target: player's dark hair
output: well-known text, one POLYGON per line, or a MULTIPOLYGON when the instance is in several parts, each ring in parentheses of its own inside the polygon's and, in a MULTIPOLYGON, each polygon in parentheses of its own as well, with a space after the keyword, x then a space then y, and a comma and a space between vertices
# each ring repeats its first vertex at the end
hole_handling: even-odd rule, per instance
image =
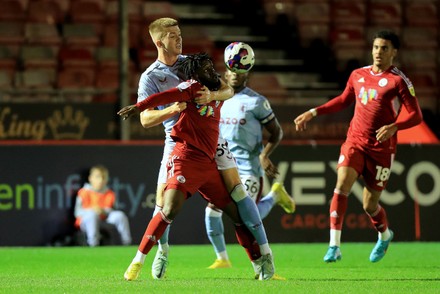
POLYGON ((378 32, 374 35, 373 40, 377 38, 384 39, 390 41, 395 49, 399 49, 400 47, 400 41, 398 35, 393 32, 388 30, 384 30, 378 32))
POLYGON ((211 60, 210 56, 206 53, 202 53, 192 54, 187 56, 179 65, 182 72, 186 78, 186 79, 190 79, 194 77, 196 73, 196 72, 203 64, 206 60, 211 60))

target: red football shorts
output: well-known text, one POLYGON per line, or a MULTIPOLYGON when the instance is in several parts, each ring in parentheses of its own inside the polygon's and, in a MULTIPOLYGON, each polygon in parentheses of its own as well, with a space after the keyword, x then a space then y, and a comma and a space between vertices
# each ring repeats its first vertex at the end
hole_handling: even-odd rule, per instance
POLYGON ((169 157, 167 167, 168 172, 167 179, 167 184, 165 190, 170 189, 176 189, 184 193, 187 198, 191 197, 195 192, 199 191, 203 198, 221 209, 227 206, 232 200, 223 182, 223 180, 217 168, 214 158, 211 159, 205 154, 199 150, 189 146, 177 143, 169 157))
POLYGON ((364 150, 351 143, 346 142, 341 146, 338 164, 338 168, 342 166, 351 167, 355 169, 359 175, 363 176, 366 185, 376 190, 380 191, 384 190, 388 182, 389 177, 391 173, 391 166, 394 159, 394 154, 369 151, 364 150))

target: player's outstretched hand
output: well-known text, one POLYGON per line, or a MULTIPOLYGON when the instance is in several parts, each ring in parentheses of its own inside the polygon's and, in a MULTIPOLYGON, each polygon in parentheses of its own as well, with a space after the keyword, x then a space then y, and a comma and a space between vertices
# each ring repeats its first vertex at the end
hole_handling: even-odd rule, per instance
POLYGON ((116 113, 120 116, 125 120, 139 111, 136 105, 129 105, 124 107, 116 113))
POLYGON ((381 143, 389 139, 394 136, 394 134, 398 131, 398 127, 393 123, 393 124, 383 126, 377 130, 376 131, 376 139, 381 143))
POLYGON ((305 131, 307 128, 307 122, 311 120, 313 117, 312 113, 309 111, 307 111, 302 114, 298 116, 294 119, 295 127, 296 127, 296 131, 305 131))

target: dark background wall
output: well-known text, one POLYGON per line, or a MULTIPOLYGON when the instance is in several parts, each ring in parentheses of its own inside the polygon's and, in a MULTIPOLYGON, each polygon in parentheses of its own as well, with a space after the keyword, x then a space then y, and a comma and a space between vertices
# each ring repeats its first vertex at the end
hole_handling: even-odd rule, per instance
MULTIPOLYGON (((110 169, 110 186, 117 192, 119 207, 129 215, 134 244, 139 242, 153 211, 157 174, 162 151, 162 142, 158 141, 154 144, 136 143, 129 144, 108 142, 88 144, 79 142, 75 143, 49 142, 37 144, 13 143, 0 145, 0 246, 30 246, 51 245, 72 233, 72 204, 76 191, 82 186, 89 167, 95 164, 104 164, 110 169)), ((278 165, 280 172, 279 180, 283 180, 287 190, 296 198, 298 212, 287 216, 280 207, 274 207, 273 211, 264 221, 271 242, 326 242, 328 238, 328 209, 336 178, 335 167, 340 145, 281 145, 272 158, 278 165)), ((440 234, 435 225, 439 223, 440 197, 440 162, 438 145, 425 145, 421 146, 399 145, 398 151, 389 185, 381 200, 388 213, 390 224, 396 233, 396 241, 440 241, 440 234)), ((204 227, 204 208, 206 203, 196 194, 186 203, 182 212, 172 225, 171 242, 175 244, 201 244, 208 243, 204 227)), ((362 183, 355 185, 349 200, 349 209, 346 217, 343 237, 343 241, 370 241, 376 239, 376 233, 370 226, 361 204, 362 183)), ((227 242, 235 242, 231 223, 225 220, 227 242)), ((267 188, 272 184, 266 181, 267 188)))

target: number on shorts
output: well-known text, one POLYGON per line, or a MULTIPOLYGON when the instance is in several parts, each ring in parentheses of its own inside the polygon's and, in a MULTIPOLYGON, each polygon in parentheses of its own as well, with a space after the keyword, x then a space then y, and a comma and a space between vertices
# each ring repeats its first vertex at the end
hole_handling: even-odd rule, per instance
POLYGON ((381 181, 385 181, 389 179, 390 175, 390 169, 385 167, 385 168, 381 166, 376 166, 377 173, 376 174, 376 180, 381 181))
POLYGON ((218 144, 217 147, 216 151, 217 153, 217 157, 221 157, 225 155, 226 153, 226 156, 230 156, 231 153, 228 147, 227 148, 227 143, 222 143, 224 144, 218 144))

